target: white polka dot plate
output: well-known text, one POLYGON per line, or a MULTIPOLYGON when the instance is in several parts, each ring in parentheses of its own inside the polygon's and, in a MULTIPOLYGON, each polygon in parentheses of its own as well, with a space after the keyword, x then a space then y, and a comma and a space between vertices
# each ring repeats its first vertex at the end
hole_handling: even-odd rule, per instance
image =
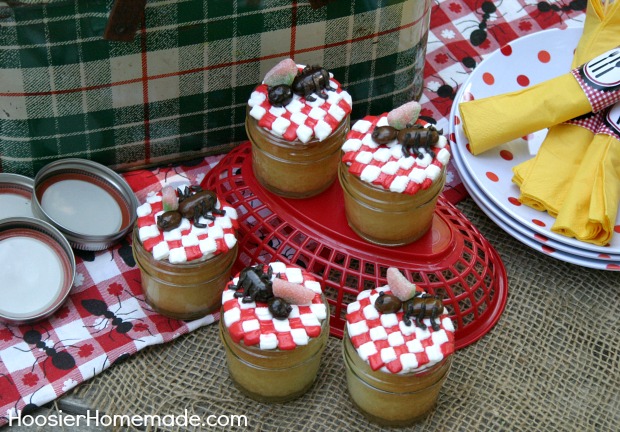
MULTIPOLYGON (((539 212, 518 202, 519 189, 512 181, 512 167, 533 157, 536 153, 546 134, 546 129, 504 144, 475 157, 468 151, 468 142, 462 128, 458 114, 458 104, 465 100, 481 98, 512 91, 550 79, 569 71, 574 49, 582 32, 582 28, 567 28, 542 31, 516 40, 491 54, 480 63, 459 90, 455 98, 450 118, 450 137, 456 166, 461 176, 469 178, 464 183, 478 201, 484 200, 487 212, 492 203, 496 220, 498 211, 509 217, 510 224, 503 220, 504 224, 524 235, 530 240, 550 246, 552 242, 562 250, 573 255, 586 258, 599 257, 603 260, 613 259, 615 255, 620 257, 620 236, 616 235, 608 246, 598 246, 562 236, 550 230, 556 220, 545 212, 539 212)), ((615 231, 620 231, 620 226, 617 220, 615 231)))

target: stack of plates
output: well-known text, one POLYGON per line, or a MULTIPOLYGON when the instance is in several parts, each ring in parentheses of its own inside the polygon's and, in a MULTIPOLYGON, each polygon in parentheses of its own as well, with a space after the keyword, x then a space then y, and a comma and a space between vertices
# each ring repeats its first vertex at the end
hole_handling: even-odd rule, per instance
MULTIPOLYGON (((515 90, 553 78, 569 71, 574 51, 582 31, 581 27, 561 30, 557 29, 539 32, 516 40, 493 53, 478 65, 456 95, 450 117, 450 135, 453 160, 465 186, 472 198, 493 221, 510 235, 534 249, 563 261, 590 268, 620 271, 620 235, 615 235, 609 245, 597 246, 559 235, 550 230, 556 220, 544 212, 539 212, 518 202, 520 190, 512 181, 512 167, 534 156, 546 134, 546 130, 503 144, 475 157, 468 151, 468 141, 463 131, 458 112, 458 104, 463 101, 482 98, 515 90)), ((616 224, 616 232, 620 232, 620 219, 616 224)))

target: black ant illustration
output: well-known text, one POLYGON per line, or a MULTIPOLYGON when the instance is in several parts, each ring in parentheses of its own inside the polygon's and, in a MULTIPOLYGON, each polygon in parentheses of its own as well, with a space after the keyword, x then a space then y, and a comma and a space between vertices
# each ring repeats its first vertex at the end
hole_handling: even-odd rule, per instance
POLYGON ((463 51, 464 57, 463 57, 459 60, 454 57, 450 52, 445 53, 449 58, 456 62, 461 62, 466 68, 474 70, 477 65, 477 60, 472 56, 471 56, 466 52, 462 50, 460 51, 463 51))
MULTIPOLYGON (((445 44, 441 41, 437 40, 428 42, 429 47, 432 43, 437 44, 441 44, 439 49, 438 47, 435 55, 436 60, 438 56, 445 56, 454 62, 461 62, 466 68, 474 70, 477 65, 478 61, 475 57, 481 58, 480 56, 472 50, 466 41, 461 41, 450 44, 450 50, 445 49, 445 44), (456 50, 460 54, 455 54, 456 50)), ((432 52, 428 48, 426 52, 432 52)), ((458 73, 467 73, 458 71, 458 73)))
MULTIPOLYGON (((132 330, 134 326, 131 321, 127 321, 120 317, 122 315, 128 315, 136 311, 135 310, 127 313, 119 314, 117 313, 120 308, 115 312, 110 311, 104 301, 96 299, 87 299, 81 301, 82 306, 91 314, 95 316, 101 316, 105 319, 110 320, 112 326, 117 332, 117 333, 125 335, 132 330)), ((101 325, 101 321, 94 325, 85 327, 97 328, 101 325)), ((97 333, 105 329, 104 327, 94 332, 97 333)), ((112 337, 112 329, 108 334, 111 339, 112 337)), ((141 321, 143 320, 137 319, 141 321)))
POLYGON ((486 41, 487 37, 487 22, 491 16, 491 14, 495 13, 497 9, 494 3, 490 1, 484 1, 481 6, 481 9, 483 13, 481 22, 479 24, 477 29, 473 31, 470 35, 470 41, 473 46, 479 46, 486 41))
MULTIPOLYGON (((60 370, 71 370, 76 364, 74 357, 68 351, 60 351, 56 349, 57 345, 64 342, 60 341, 49 348, 47 342, 51 336, 50 331, 44 328, 47 337, 45 340, 42 333, 34 328, 32 328, 24 333, 22 338, 27 344, 36 346, 31 350, 25 350, 15 347, 14 348, 22 352, 30 352, 36 348, 42 350, 51 362, 54 367, 60 370)), ((42 366, 44 374, 46 374, 44 361, 42 366)), ((35 364, 42 357, 40 356, 35 359, 35 364)))
POLYGON ((536 3, 537 11, 542 14, 552 12, 559 14, 567 14, 571 12, 576 12, 585 11, 587 6, 587 0, 571 0, 568 4, 564 4, 560 2, 551 2, 541 1, 536 3))
MULTIPOLYGON (((452 78, 451 78, 454 83, 454 87, 444 81, 441 77, 435 76, 441 80, 442 84, 433 92, 440 98, 439 102, 443 105, 447 104, 447 110, 442 114, 447 115, 452 107, 452 102, 454 101, 459 88, 459 84, 452 78)), ((432 92, 434 90, 428 89, 432 92)))
POLYGON ((587 6, 587 0, 573 0, 566 5, 562 3, 560 7, 555 3, 550 3, 543 1, 537 3, 537 7, 538 11, 543 12, 547 12, 551 11, 558 12, 583 11, 585 11, 587 6))
POLYGON ((453 79, 455 86, 453 87, 446 83, 445 82, 437 89, 436 94, 441 98, 449 99, 449 100, 453 101, 455 98, 458 91, 459 86, 454 79, 453 79))
MULTIPOLYGON (((471 44, 475 47, 482 45, 488 38, 488 33, 491 29, 488 25, 488 21, 490 20, 492 15, 497 12, 497 8, 495 4, 491 1, 485 0, 481 5, 480 9, 482 13, 480 22, 476 22, 472 27, 478 27, 470 33, 469 40, 471 44)), ((466 30, 472 26, 464 29, 466 30)))
MULTIPOLYGON (((132 246, 128 239, 129 235, 120 240, 118 250, 118 254, 124 262, 128 267, 135 267, 136 265, 132 250, 132 246)), ((112 260, 114 257, 114 253, 115 249, 111 249, 112 256, 112 260)))
MULTIPOLYGON (((576 12, 582 12, 586 10, 587 4, 587 0, 573 0, 566 4, 558 1, 554 2, 540 1, 535 4, 538 13, 539 14, 530 16, 542 26, 545 27, 545 23, 542 23, 541 20, 546 19, 560 19, 560 16, 565 16, 571 19, 575 19, 572 15, 576 12)), ((534 4, 529 4, 522 8, 521 10, 534 5, 534 4)), ((548 21, 546 25, 550 24, 548 21)))

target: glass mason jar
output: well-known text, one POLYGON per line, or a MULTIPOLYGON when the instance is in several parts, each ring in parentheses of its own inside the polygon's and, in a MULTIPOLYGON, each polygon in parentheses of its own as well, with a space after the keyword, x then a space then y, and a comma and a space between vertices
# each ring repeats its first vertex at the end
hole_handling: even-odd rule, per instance
POLYGON ((155 260, 151 253, 145 250, 138 237, 138 229, 135 225, 133 235, 133 255, 140 269, 142 285, 146 301, 155 311, 172 318, 186 320, 196 319, 220 310, 222 293, 230 279, 232 266, 237 256, 238 245, 226 252, 216 255, 209 259, 177 264, 172 264, 165 260, 155 260))
POLYGON ((372 243, 387 246, 398 246, 412 243, 424 235, 431 227, 437 200, 440 193, 443 189, 446 177, 445 167, 443 168, 439 179, 432 184, 428 189, 420 190, 414 195, 393 192, 367 183, 349 172, 346 164, 341 162, 338 169, 339 180, 343 190, 346 217, 349 225, 359 236, 372 243))
POLYGON ((246 130, 248 137, 252 144, 252 163, 255 176, 261 185, 271 192, 287 198, 306 198, 319 194, 329 187, 336 179, 341 147, 349 130, 350 120, 349 115, 344 119, 328 138, 321 141, 314 138, 305 144, 300 141, 291 142, 276 136, 258 125, 257 120, 247 114, 246 119, 246 130))
POLYGON ((361 359, 352 344, 346 330, 346 325, 343 340, 343 353, 349 394, 355 406, 370 420, 382 426, 399 427, 410 425, 422 419, 435 405, 442 387, 448 375, 451 366, 452 356, 446 358, 432 367, 419 372, 400 374, 372 370, 367 362, 361 359))
POLYGON ((317 376, 322 354, 327 344, 329 333, 329 312, 326 318, 322 323, 320 335, 316 338, 311 339, 307 345, 299 346, 292 350, 264 350, 256 346, 246 346, 242 341, 238 343, 233 341, 227 328, 221 319, 219 324, 220 336, 225 350, 230 377, 240 390, 249 397, 260 402, 273 403, 287 402, 303 395, 311 388, 317 376))

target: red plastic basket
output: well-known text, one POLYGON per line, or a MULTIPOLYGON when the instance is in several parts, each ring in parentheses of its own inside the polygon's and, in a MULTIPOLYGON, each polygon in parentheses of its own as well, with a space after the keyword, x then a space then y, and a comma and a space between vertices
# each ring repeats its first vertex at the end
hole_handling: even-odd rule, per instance
POLYGON ((353 301, 361 290, 386 285, 386 270, 392 266, 399 268, 408 278, 431 293, 441 296, 456 328, 455 335, 457 350, 476 341, 490 330, 503 312, 507 297, 507 280, 504 265, 495 250, 459 210, 440 196, 431 229, 427 234, 413 244, 399 247, 384 247, 371 244, 357 236, 346 223, 341 186, 337 180, 326 192, 315 197, 299 200, 282 198, 265 190, 254 177, 251 160, 251 146, 247 143, 229 153, 209 173, 202 183, 202 187, 217 191, 218 195, 236 209, 239 215, 239 256, 233 268, 234 273, 249 265, 279 260, 304 267, 322 281, 330 306, 331 335, 342 337, 347 304, 353 301))

